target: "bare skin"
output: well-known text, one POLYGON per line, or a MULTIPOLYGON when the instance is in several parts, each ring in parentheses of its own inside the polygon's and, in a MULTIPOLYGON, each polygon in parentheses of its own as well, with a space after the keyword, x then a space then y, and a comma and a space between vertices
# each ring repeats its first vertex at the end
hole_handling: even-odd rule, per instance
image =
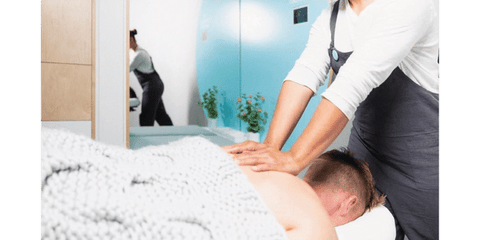
POLYGON ((261 195, 267 206, 275 215, 276 219, 285 229, 290 240, 300 239, 305 240, 311 239, 326 240, 332 240, 337 239, 336 233, 334 227, 334 223, 330 220, 330 216, 315 192, 307 183, 299 178, 287 173, 271 171, 259 172, 252 171, 249 167, 244 166, 240 168, 261 195))

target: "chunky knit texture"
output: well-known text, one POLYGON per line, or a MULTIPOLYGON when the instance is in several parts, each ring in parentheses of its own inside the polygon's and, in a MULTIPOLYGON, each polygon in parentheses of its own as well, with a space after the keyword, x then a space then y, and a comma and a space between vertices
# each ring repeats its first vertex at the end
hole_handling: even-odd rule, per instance
POLYGON ((220 147, 201 137, 189 137, 167 145, 146 147, 136 151, 100 143, 91 139, 64 131, 42 128, 42 163, 42 239, 149 239, 287 239, 284 229, 275 219, 274 215, 266 206, 259 194, 232 160, 220 147))

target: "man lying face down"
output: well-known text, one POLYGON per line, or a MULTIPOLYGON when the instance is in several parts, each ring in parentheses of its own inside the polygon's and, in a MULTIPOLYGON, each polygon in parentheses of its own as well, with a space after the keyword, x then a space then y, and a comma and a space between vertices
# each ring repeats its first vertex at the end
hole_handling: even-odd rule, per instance
POLYGON ((277 220, 285 229, 289 239, 337 239, 334 227, 353 221, 368 211, 384 202, 385 197, 377 194, 374 187, 374 180, 366 164, 356 159, 347 151, 332 150, 323 154, 311 165, 303 179, 284 172, 269 171, 265 172, 254 172, 247 166, 240 166, 240 168, 262 196, 268 207, 274 213, 277 220))

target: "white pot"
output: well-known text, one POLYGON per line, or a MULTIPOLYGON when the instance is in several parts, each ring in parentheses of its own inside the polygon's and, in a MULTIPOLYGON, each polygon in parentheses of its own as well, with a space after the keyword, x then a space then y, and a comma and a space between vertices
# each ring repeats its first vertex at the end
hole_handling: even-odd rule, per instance
POLYGON ((217 126, 217 119, 209 118, 207 116, 207 126, 210 128, 216 128, 217 126))
POLYGON ((252 141, 259 142, 260 142, 260 135, 261 134, 257 133, 248 132, 247 135, 247 139, 252 141))

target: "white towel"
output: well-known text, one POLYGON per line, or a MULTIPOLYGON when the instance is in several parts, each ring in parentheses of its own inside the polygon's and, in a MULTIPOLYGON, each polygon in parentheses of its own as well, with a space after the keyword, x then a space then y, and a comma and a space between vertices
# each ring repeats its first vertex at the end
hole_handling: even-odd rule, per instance
POLYGON ((287 239, 284 229, 277 221, 253 186, 228 155, 220 147, 201 137, 188 137, 168 145, 152 146, 137 150, 132 150, 103 144, 82 136, 63 131, 42 128, 42 239, 187 239, 287 239))

